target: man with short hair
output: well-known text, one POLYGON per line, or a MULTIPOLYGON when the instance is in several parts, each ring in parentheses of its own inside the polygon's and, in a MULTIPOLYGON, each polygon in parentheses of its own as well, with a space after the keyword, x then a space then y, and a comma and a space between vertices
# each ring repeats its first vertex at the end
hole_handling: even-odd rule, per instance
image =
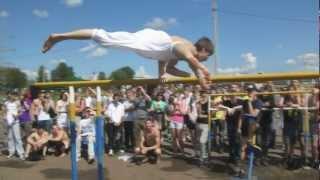
MULTIPOLYGON (((159 159, 159 157, 161 154, 161 147, 160 132, 158 128, 154 126, 154 124, 152 121, 152 119, 147 119, 145 122, 143 133, 140 137, 140 142, 139 146, 135 150, 136 155, 145 155, 150 163, 154 163, 154 164, 158 163, 159 159)), ((139 164, 145 162, 145 159, 144 159, 141 161, 136 162, 139 164)))
POLYGON ((69 147, 70 141, 68 135, 64 129, 55 124, 52 127, 51 133, 49 137, 49 143, 48 141, 49 150, 52 150, 55 155, 57 156, 64 157, 66 154, 66 152, 69 147))
POLYGON ((47 148, 47 144, 49 137, 48 132, 46 132, 42 126, 37 126, 36 124, 36 131, 35 131, 28 136, 27 141, 25 157, 28 159, 30 155, 31 152, 36 152, 40 153, 41 151, 42 159, 46 156, 47 148))
POLYGON ((144 29, 135 33, 123 32, 108 32, 102 29, 82 29, 74 31, 60 34, 55 33, 50 35, 44 44, 42 50, 43 53, 47 52, 56 43, 65 40, 87 40, 92 39, 100 45, 109 48, 117 48, 130 50, 145 58, 157 60, 159 61, 159 78, 164 80, 166 72, 175 76, 189 77, 190 74, 175 67, 179 60, 185 60, 189 65, 189 66, 199 79, 202 86, 207 89, 209 88, 208 83, 210 80, 210 75, 206 67, 200 63, 207 60, 208 57, 213 54, 214 48, 212 43, 209 38, 205 37, 200 38, 194 45, 187 39, 175 36, 169 36, 166 32, 152 29, 144 29))

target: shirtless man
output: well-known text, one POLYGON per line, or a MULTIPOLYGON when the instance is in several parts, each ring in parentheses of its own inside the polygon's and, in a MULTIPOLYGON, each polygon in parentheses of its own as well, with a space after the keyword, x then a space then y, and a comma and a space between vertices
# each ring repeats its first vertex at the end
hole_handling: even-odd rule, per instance
POLYGON ((41 151, 42 153, 42 157, 43 159, 46 155, 47 150, 48 134, 42 127, 38 127, 37 126, 36 131, 35 130, 32 134, 31 133, 27 139, 27 142, 25 155, 26 159, 28 159, 31 152, 37 151, 41 151))
MULTIPOLYGON (((136 155, 140 155, 138 154, 144 155, 149 159, 146 159, 152 163, 157 163, 161 154, 161 149, 160 145, 161 143, 160 136, 160 132, 158 128, 153 126, 155 125, 154 124, 151 119, 149 119, 145 121, 145 127, 142 135, 141 136, 140 145, 135 150, 136 155)), ((145 162, 146 161, 142 160, 141 163, 145 162)))
POLYGON ((206 67, 200 63, 207 60, 208 57, 213 54, 214 47, 210 39, 204 37, 200 39, 193 45, 189 40, 180 37, 168 35, 166 32, 150 29, 144 29, 135 33, 123 32, 108 32, 102 29, 83 29, 65 33, 55 33, 50 35, 43 45, 42 52, 45 53, 52 48, 55 43, 65 40, 85 40, 92 39, 100 45, 109 48, 117 48, 131 50, 143 57, 150 59, 159 60, 159 77, 161 82, 165 82, 166 73, 176 76, 189 77, 189 73, 178 69, 175 67, 179 60, 185 60, 194 73, 199 79, 199 81, 203 88, 208 89, 208 84, 210 80, 210 75, 206 67))
POLYGON ((69 138, 67 134, 64 130, 64 129, 60 127, 57 125, 53 125, 52 127, 52 131, 49 137, 49 141, 48 143, 49 149, 53 149, 52 150, 56 156, 64 157, 66 155, 66 151, 69 147, 70 142, 69 138))

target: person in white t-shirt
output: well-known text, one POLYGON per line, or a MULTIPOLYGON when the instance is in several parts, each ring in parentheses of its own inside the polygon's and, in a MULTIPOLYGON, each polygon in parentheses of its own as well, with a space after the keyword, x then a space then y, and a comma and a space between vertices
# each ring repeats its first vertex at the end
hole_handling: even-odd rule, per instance
POLYGON ((83 113, 83 117, 79 122, 77 132, 78 132, 77 139, 77 159, 79 162, 81 155, 81 142, 85 140, 87 140, 86 141, 88 148, 87 153, 88 159, 88 163, 91 164, 94 162, 95 154, 94 150, 95 136, 95 128, 94 119, 91 115, 92 113, 90 108, 86 108, 83 113))
POLYGON ((62 94, 61 92, 60 98, 57 102, 56 105, 57 119, 57 123, 60 128, 62 128, 66 129, 67 127, 67 114, 68 98, 68 93, 64 92, 62 94))
POLYGON ((116 150, 120 150, 121 152, 123 151, 120 146, 122 145, 121 138, 121 132, 122 124, 125 113, 125 109, 124 105, 120 102, 120 95, 116 93, 115 93, 113 97, 113 102, 109 104, 105 113, 109 119, 107 126, 108 126, 108 131, 107 129, 109 140, 109 144, 108 142, 109 148, 109 155, 113 155, 113 151, 116 150))
POLYGON ((159 77, 161 81, 165 81, 166 73, 177 76, 187 77, 191 75, 187 72, 180 70, 175 67, 179 60, 185 60, 189 65, 189 66, 199 79, 203 88, 208 89, 209 87, 210 75, 208 69, 200 62, 206 61, 209 56, 213 54, 214 48, 212 43, 209 38, 205 37, 200 38, 195 44, 184 38, 169 35, 166 32, 152 29, 144 29, 134 33, 126 32, 108 32, 102 29, 83 29, 70 32, 56 34, 58 33, 51 34, 45 42, 42 49, 43 53, 47 52, 56 43, 65 40, 87 40, 91 39, 93 40, 103 47, 123 49, 132 51, 143 57, 150 59, 158 60, 159 64, 159 77))
POLYGON ((25 160, 23 144, 22 142, 20 130, 20 125, 18 117, 19 114, 20 102, 16 100, 17 96, 18 95, 10 92, 7 95, 7 100, 4 104, 5 117, 7 125, 8 141, 8 145, 9 155, 6 157, 10 158, 14 156, 16 152, 18 153, 19 157, 21 160, 25 160))

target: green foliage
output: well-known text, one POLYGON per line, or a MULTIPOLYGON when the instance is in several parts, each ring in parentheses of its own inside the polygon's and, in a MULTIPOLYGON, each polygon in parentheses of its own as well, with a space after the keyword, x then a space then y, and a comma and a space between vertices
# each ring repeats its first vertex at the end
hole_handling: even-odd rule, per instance
POLYGON ((51 80, 54 81, 73 81, 78 79, 75 75, 72 67, 67 66, 67 64, 62 62, 58 64, 56 68, 51 71, 51 80))
POLYGON ((132 79, 134 77, 135 73, 133 69, 127 66, 120 68, 112 72, 109 78, 113 80, 121 80, 132 79))
POLYGON ((45 67, 42 65, 41 65, 38 70, 37 82, 47 82, 48 80, 48 75, 46 71, 45 72, 45 67))
POLYGON ((23 88, 27 86, 27 75, 19 69, 17 68, 13 68, 1 67, 0 70, 0 85, 2 90, 4 90, 15 89, 15 88, 19 89, 23 88))
POLYGON ((98 75, 98 80, 106 80, 107 78, 105 73, 103 72, 99 72, 98 75))

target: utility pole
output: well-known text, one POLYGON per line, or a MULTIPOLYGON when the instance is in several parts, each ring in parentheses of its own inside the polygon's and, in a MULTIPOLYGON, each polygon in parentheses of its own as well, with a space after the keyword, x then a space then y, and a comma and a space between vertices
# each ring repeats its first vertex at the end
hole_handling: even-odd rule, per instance
POLYGON ((213 57, 213 74, 217 74, 218 72, 218 40, 218 14, 217 9, 218 11, 217 2, 219 0, 212 0, 212 6, 213 22, 213 37, 214 49, 214 53, 212 59, 213 57))

